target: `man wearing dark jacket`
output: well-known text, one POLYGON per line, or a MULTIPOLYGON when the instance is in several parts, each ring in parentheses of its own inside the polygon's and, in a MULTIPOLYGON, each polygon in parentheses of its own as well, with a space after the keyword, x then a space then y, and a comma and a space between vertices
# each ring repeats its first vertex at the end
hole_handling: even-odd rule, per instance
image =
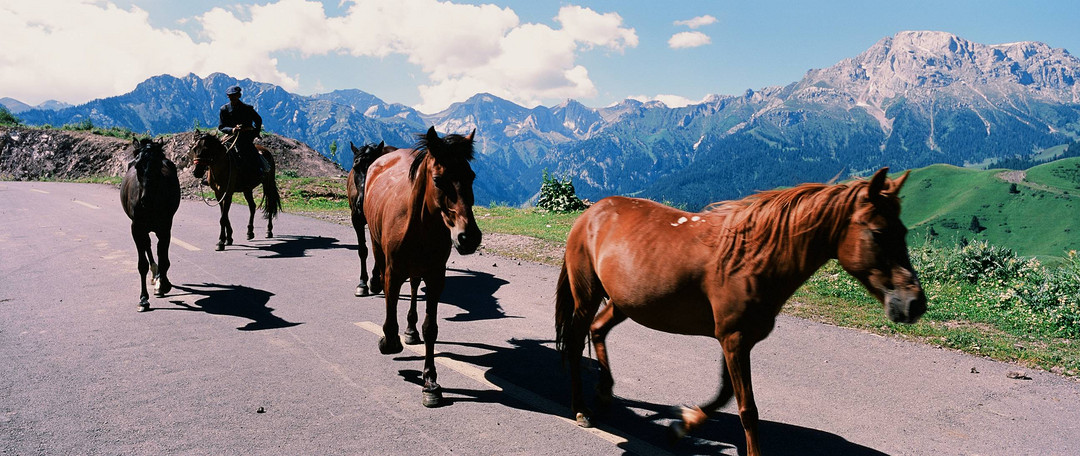
POLYGON ((239 86, 231 86, 225 92, 230 101, 220 108, 218 130, 229 136, 224 143, 231 145, 235 139, 235 146, 245 166, 256 166, 260 174, 265 171, 263 160, 253 144, 255 138, 260 136, 262 127, 262 119, 252 106, 244 103, 240 99, 243 92, 239 86))

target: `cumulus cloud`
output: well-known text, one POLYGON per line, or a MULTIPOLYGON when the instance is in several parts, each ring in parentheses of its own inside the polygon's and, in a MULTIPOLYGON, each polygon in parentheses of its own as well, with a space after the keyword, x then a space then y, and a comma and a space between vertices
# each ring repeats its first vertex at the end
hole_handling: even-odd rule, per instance
POLYGON ((335 54, 378 58, 400 53, 424 72, 428 79, 418 87, 422 102, 415 108, 431 113, 479 92, 488 92, 528 106, 539 104, 542 99, 585 98, 597 94, 586 68, 577 63, 578 53, 598 48, 619 52, 638 46, 637 34, 616 13, 602 13, 580 6, 562 6, 554 20, 558 27, 522 22, 513 10, 488 4, 472 5, 435 0, 342 0, 347 7, 342 16, 328 16, 321 2, 312 0, 278 0, 271 3, 212 9, 193 19, 198 29, 194 36, 178 30, 151 27, 147 12, 135 6, 126 10, 104 0, 37 0, 33 2, 0 2, 0 24, 6 42, 23 44, 0 47, 0 86, 33 104, 50 98, 74 102, 126 92, 148 77, 161 74, 185 75, 217 72, 277 84, 291 91, 299 86, 298 77, 279 71, 276 56, 284 53, 306 57, 335 54))
POLYGON ((691 32, 682 32, 674 34, 668 41, 668 45, 673 49, 688 48, 703 46, 711 43, 711 37, 701 32, 693 31, 691 32))
POLYGON ((710 15, 704 15, 687 20, 677 21, 674 22, 675 25, 686 26, 692 29, 696 29, 703 26, 713 24, 719 21, 718 19, 710 15))

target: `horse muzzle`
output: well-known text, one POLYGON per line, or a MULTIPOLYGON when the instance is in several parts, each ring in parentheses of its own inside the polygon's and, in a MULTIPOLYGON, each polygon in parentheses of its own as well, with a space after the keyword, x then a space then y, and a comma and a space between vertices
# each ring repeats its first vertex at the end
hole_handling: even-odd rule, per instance
POLYGON ((478 248, 482 239, 482 233, 474 224, 470 224, 469 228, 456 232, 452 230, 451 235, 453 245, 459 254, 464 255, 468 255, 474 253, 478 248))
POLYGON ((198 178, 202 178, 207 168, 206 164, 201 163, 197 163, 195 167, 194 168, 193 173, 194 177, 198 178))
POLYGON ((917 291, 905 290, 895 290, 891 293, 887 293, 884 298, 887 316, 892 322, 910 324, 915 322, 924 314, 927 309, 927 300, 923 291, 920 287, 917 291))

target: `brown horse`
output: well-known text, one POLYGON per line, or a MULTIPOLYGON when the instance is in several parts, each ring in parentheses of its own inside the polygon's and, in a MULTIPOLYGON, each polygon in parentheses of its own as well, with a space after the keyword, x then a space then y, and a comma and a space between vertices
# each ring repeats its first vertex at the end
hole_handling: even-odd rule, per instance
POLYGON ((264 217, 267 221, 266 238, 273 238, 273 219, 281 209, 281 202, 275 177, 276 169, 272 154, 265 148, 259 145, 255 146, 268 164, 267 171, 261 176, 255 168, 244 166, 235 149, 226 147, 215 134, 195 132, 197 136, 191 151, 195 165, 193 172, 196 178, 201 178, 205 172, 209 170, 208 184, 214 192, 221 211, 219 240, 216 250, 222 251, 226 245, 232 245, 233 241, 232 234, 233 230, 228 216, 234 192, 243 192, 249 207, 249 221, 247 227, 247 240, 254 239, 253 223, 257 205, 254 200, 252 192, 255 187, 261 184, 265 198, 263 208, 264 217))
POLYGON ((438 406, 442 400, 434 359, 434 347, 438 334, 437 307, 440 296, 445 287, 446 265, 452 246, 462 255, 472 254, 478 247, 483 237, 474 219, 472 186, 475 176, 469 164, 473 154, 473 141, 475 130, 467 136, 453 134, 440 138, 432 126, 420 139, 415 149, 400 149, 384 154, 369 167, 365 187, 364 211, 368 220, 375 265, 371 280, 371 292, 376 293, 385 290, 386 314, 378 349, 384 354, 400 353, 403 348, 398 334, 397 305, 401 285, 409 279, 412 290, 411 308, 407 317, 409 327, 415 335, 417 291, 421 280, 426 284, 426 313, 423 325, 423 339, 425 350, 423 405, 430 407, 438 406))
POLYGON ((367 223, 363 208, 364 194, 364 186, 368 168, 377 158, 387 152, 397 149, 392 146, 387 147, 382 141, 378 145, 368 144, 358 149, 351 141, 350 146, 354 154, 354 163, 349 173, 346 187, 352 222, 358 241, 358 253, 360 261, 360 280, 355 292, 355 296, 365 296, 369 293, 366 261, 368 253, 367 245, 365 240, 364 229, 367 223))
POLYGON ((141 291, 138 311, 149 310, 149 296, 146 283, 147 271, 153 271, 151 281, 158 297, 163 296, 173 288, 167 274, 170 267, 168 251, 171 239, 171 229, 174 216, 180 204, 181 194, 176 165, 165 157, 161 143, 146 139, 134 141, 135 155, 122 179, 120 195, 122 207, 131 221, 131 233, 137 248, 141 291), (157 237, 158 264, 154 262, 150 235, 152 231, 157 237))
POLYGON ((715 203, 699 214, 689 213, 646 200, 618 197, 602 199, 578 218, 569 235, 556 296, 556 343, 570 367, 572 408, 580 425, 591 426, 589 412, 582 399, 581 360, 586 338, 591 336, 601 370, 597 387, 599 402, 611 401, 613 382, 604 339, 613 326, 629 318, 649 328, 672 333, 715 337, 722 346, 721 388, 714 400, 697 408, 683 408, 682 422, 672 426, 677 438, 695 428, 735 395, 750 455, 760 454, 757 432, 758 414, 752 391, 750 371, 750 350, 770 333, 783 303, 827 260, 834 259, 884 305, 888 317, 894 322, 913 323, 926 311, 926 299, 908 255, 898 193, 908 173, 895 180, 887 179, 887 169, 881 169, 870 180, 838 185, 805 184, 789 189, 762 192, 737 201, 715 203), (596 315, 605 297, 609 303, 596 315))

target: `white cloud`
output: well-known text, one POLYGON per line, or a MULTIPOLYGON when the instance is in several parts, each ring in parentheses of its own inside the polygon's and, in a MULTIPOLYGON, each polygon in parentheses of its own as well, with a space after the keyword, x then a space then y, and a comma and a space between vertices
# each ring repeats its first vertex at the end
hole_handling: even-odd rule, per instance
POLYGON ((713 24, 719 21, 718 19, 710 15, 704 15, 687 20, 677 21, 674 22, 674 25, 686 26, 692 29, 696 29, 703 26, 713 24))
POLYGON ((659 95, 651 96, 637 95, 628 97, 628 98, 642 102, 658 101, 663 103, 670 108, 676 108, 683 107, 694 104, 699 104, 705 101, 703 100, 694 100, 677 95, 665 94, 657 94, 659 95))
POLYGON ((668 45, 673 49, 688 48, 703 46, 711 43, 711 38, 707 35, 701 32, 694 31, 692 32, 682 32, 674 34, 668 41, 668 45))
POLYGON ((278 0, 271 3, 213 9, 193 19, 201 30, 193 37, 181 31, 151 27, 147 12, 135 6, 126 11, 105 0, 52 0, 18 1, 0 0, 0 25, 6 43, 20 43, 15 46, 0 46, 0 88, 28 103, 36 103, 51 98, 74 103, 124 93, 146 78, 161 74, 185 75, 192 72, 203 76, 216 72, 277 84, 291 91, 299 86, 298 76, 279 71, 276 56, 282 53, 304 57, 334 54, 376 58, 400 53, 427 74, 427 82, 418 88, 423 101, 416 108, 433 113, 478 92, 489 92, 525 105, 536 105, 543 99, 593 97, 596 91, 586 69, 576 62, 578 53, 599 47, 619 52, 638 45, 637 33, 615 13, 604 14, 579 6, 562 6, 555 20, 559 27, 521 22, 513 10, 492 5, 472 5, 433 0, 342 0, 348 7, 344 15, 328 17, 321 2, 313 0, 278 0))

